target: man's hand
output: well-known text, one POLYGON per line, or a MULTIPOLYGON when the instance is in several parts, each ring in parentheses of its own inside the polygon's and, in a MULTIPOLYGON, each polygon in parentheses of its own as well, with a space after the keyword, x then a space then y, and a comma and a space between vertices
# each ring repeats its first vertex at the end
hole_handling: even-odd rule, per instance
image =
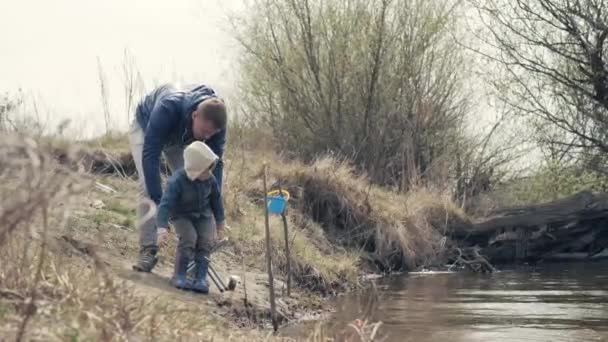
POLYGON ((169 236, 168 231, 168 229, 163 227, 164 228, 158 228, 157 233, 157 245, 160 247, 158 248, 163 248, 167 245, 169 236))

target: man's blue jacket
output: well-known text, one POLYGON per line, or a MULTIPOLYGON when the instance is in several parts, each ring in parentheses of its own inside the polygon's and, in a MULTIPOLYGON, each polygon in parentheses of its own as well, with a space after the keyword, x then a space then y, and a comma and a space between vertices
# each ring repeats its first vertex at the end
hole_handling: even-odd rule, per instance
MULTIPOLYGON (((218 97, 212 89, 204 85, 200 85, 187 90, 177 90, 171 85, 162 85, 143 98, 139 103, 136 110, 136 120, 144 131, 145 135, 142 160, 146 189, 152 201, 159 205, 162 195, 160 172, 160 156, 164 147, 176 145, 185 146, 194 141, 192 130, 192 114, 200 102, 212 97, 218 97)), ((223 169, 222 157, 226 140, 226 129, 224 128, 207 140, 205 142, 220 159, 213 172, 220 188, 222 183, 223 169)))

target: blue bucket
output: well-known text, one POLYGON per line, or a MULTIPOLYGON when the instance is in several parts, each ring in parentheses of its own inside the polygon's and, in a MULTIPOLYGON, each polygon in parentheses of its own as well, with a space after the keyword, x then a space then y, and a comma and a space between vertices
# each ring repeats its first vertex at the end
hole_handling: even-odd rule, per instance
POLYGON ((283 214, 283 213, 285 209, 287 200, 283 197, 277 196, 269 196, 267 197, 268 203, 268 210, 270 214, 279 215, 283 214))

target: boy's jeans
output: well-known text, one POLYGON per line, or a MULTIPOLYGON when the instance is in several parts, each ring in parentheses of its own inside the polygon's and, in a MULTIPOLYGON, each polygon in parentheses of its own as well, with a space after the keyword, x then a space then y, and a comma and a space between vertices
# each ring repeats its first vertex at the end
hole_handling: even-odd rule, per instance
MULTIPOLYGON (((145 184, 143 169, 143 160, 144 132, 137 121, 138 120, 134 120, 129 131, 129 137, 131 153, 137 170, 140 189, 140 195, 138 200, 137 215, 137 224, 139 231, 140 252, 149 251, 156 252, 158 248, 157 243, 156 210, 156 206, 152 200, 150 200, 145 184)), ((163 154, 171 172, 183 167, 184 163, 183 158, 183 152, 184 148, 181 146, 171 146, 164 149, 163 154)))
POLYGON ((187 256, 188 260, 191 261, 197 259, 201 259, 209 256, 212 244, 214 240, 214 222, 211 211, 197 218, 181 218, 173 220, 172 223, 179 238, 176 256, 182 255, 187 256))

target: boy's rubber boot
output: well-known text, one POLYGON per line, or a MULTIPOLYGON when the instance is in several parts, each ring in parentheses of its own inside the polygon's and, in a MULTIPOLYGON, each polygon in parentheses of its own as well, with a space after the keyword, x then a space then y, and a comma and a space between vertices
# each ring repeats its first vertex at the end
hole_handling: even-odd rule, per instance
POLYGON ((197 257, 195 260, 195 264, 194 271, 195 275, 194 280, 192 286, 192 290, 198 293, 205 294, 209 294, 209 287, 206 279, 208 271, 209 264, 207 258, 203 257, 197 257))
POLYGON ((135 271, 148 273, 152 271, 158 261, 157 252, 156 248, 143 248, 139 254, 139 258, 137 264, 132 267, 135 271))
MULTIPOLYGON (((228 238, 224 238, 224 239, 217 241, 211 248, 209 254, 214 253, 226 246, 227 246, 229 242, 228 238)), ((188 266, 188 274, 193 276, 191 277, 194 278, 195 261, 191 261, 188 266)))
POLYGON ((187 278, 187 270, 188 264, 190 260, 185 253, 178 253, 178 258, 176 259, 175 272, 172 280, 173 286, 179 289, 187 290, 191 288, 187 278))

